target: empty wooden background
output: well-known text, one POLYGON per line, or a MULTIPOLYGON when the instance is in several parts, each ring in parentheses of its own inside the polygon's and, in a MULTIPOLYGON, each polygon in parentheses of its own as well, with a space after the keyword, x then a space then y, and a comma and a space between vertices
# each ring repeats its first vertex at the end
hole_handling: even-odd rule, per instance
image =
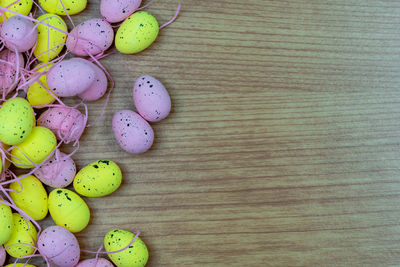
MULTIPOLYGON (((124 174, 124 185, 108 198, 86 199, 92 210, 91 225, 78 235, 82 248, 95 250, 99 247, 106 232, 116 227, 132 231, 140 230, 151 254, 148 266, 400 266, 400 150, 400 5, 399 1, 319 0, 247 0, 182 0, 182 11, 177 21, 162 31, 156 43, 143 53, 128 56, 116 54, 101 61, 115 77, 116 85, 104 119, 96 126, 85 131, 79 152, 75 157, 79 168, 97 159, 110 159, 120 164, 124 174), (111 123, 113 113, 120 109, 134 109, 131 89, 136 78, 145 72, 160 79, 167 86, 173 101, 173 113, 165 120, 153 125, 157 140, 150 152, 138 156, 130 155, 121 151, 113 137, 111 123)), ((156 1, 147 9, 161 22, 167 21, 175 11, 177 0, 156 1)), ((89 0, 89 9, 82 14, 73 17, 76 23, 99 15, 98 1, 89 0)), ((103 104, 103 100, 90 105, 90 120, 94 121, 103 104)), ((45 224, 52 224, 50 217, 45 224)))

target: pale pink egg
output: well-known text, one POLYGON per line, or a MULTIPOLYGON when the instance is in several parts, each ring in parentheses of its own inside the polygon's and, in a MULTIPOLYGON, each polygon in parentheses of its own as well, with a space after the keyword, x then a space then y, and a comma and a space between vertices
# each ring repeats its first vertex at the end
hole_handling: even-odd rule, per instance
POLYGON ((65 157, 68 155, 57 150, 55 154, 44 164, 36 171, 35 171, 34 175, 43 183, 54 188, 62 188, 66 187, 71 184, 76 174, 76 166, 74 160, 70 157, 65 157))
POLYGON ((37 35, 38 33, 36 28, 32 22, 25 18, 17 16, 13 16, 5 21, 2 25, 1 32, 1 37, 6 47, 12 51, 23 52, 27 51, 32 48, 35 44, 37 40, 37 35))
POLYGON ((67 39, 66 45, 68 50, 74 54, 80 56, 96 55, 108 49, 112 45, 114 38, 114 32, 111 25, 103 19, 94 18, 81 23, 74 28, 67 39))
POLYGON ((113 267, 114 265, 109 261, 103 258, 98 258, 97 260, 95 259, 88 259, 80 262, 76 267, 113 267))
MULTIPOLYGON (((24 67, 24 58, 22 54, 18 52, 18 61, 17 58, 17 53, 6 49, 0 52, 0 60, 6 62, 0 62, 0 95, 4 92, 8 93, 15 89, 18 83, 16 82, 17 68, 17 61, 20 69, 24 67), (8 62, 12 64, 12 65, 5 63, 8 62)), ((21 71, 19 71, 19 78, 21 75, 21 71)))
POLYGON ((100 10, 101 14, 108 22, 113 23, 120 22, 124 20, 137 10, 140 5, 142 1, 140 0, 101 0, 100 6, 100 10))
POLYGON ((108 81, 106 76, 102 69, 93 63, 91 63, 94 70, 95 71, 95 75, 93 84, 86 90, 82 93, 78 95, 82 100, 91 101, 95 101, 99 99, 106 93, 108 85, 108 81))
POLYGON ((6 258, 6 252, 4 247, 2 246, 0 246, 0 266, 3 266, 5 262, 6 258))
POLYGON ((145 152, 152 146, 154 139, 154 133, 152 128, 147 121, 144 120, 140 115, 133 111, 129 110, 122 110, 115 113, 112 122, 112 126, 114 135, 121 148, 129 153, 136 154, 140 154, 145 152))
POLYGON ((43 231, 40 235, 37 243, 39 251, 42 255, 46 256, 51 263, 60 267, 74 267, 78 263, 80 256, 80 249, 78 241, 74 235, 66 229, 60 226, 50 226, 43 231))
POLYGON ((161 120, 165 118, 169 115, 171 108, 171 100, 168 92, 160 81, 153 77, 149 75, 143 75, 136 80, 133 90, 133 94, 134 102, 138 112, 142 117, 148 121, 152 122, 156 122, 161 120))

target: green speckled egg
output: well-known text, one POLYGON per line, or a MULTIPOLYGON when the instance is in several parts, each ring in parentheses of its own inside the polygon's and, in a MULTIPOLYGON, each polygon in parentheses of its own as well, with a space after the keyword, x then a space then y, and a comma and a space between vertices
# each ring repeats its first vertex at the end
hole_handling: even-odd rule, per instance
POLYGON ((65 8, 69 15, 74 15, 79 13, 85 9, 87 4, 87 0, 63 0, 61 5, 61 0, 39 0, 39 3, 43 9, 50 13, 51 13, 59 15, 66 15, 66 14, 63 7, 63 4, 65 8))
POLYGON ((19 97, 17 97, 4 103, 0 110, 0 141, 8 145, 16 145, 21 143, 25 141, 31 133, 32 129, 35 125, 36 121, 35 120, 34 112, 28 101, 19 97))
POLYGON ((65 228, 69 230, 70 232, 75 233, 79 232, 85 228, 88 224, 90 219, 90 211, 87 205, 84 200, 71 190, 65 189, 54 189, 49 195, 48 204, 48 208, 51 216, 56 224, 65 228))
MULTIPOLYGON (((141 267, 145 266, 148 260, 149 256, 148 250, 144 242, 138 237, 133 244, 126 249, 121 252, 110 254, 107 255, 117 267, 141 267)), ((117 251, 126 247, 133 239, 135 235, 133 233, 123 230, 116 229, 111 231, 107 233, 104 239, 104 245, 107 252, 117 251)))
POLYGON ((28 245, 18 244, 19 243, 25 243, 34 246, 37 239, 37 230, 29 220, 27 224, 27 222, 21 215, 17 213, 12 213, 13 221, 13 229, 12 234, 8 241, 4 245, 8 254, 13 257, 17 258, 30 255, 34 252, 34 248, 28 245))
POLYGON ((118 30, 115 39, 115 44, 118 51, 125 54, 132 54, 140 52, 144 50, 150 46, 154 42, 158 35, 159 31, 159 25, 155 17, 147 12, 143 11, 139 11, 134 13, 124 21, 118 30))
POLYGON ((1 228, 0 235, 0 246, 7 242, 9 239, 12 233, 13 227, 13 221, 11 208, 9 206, 2 204, 0 204, 0 230, 1 228))
POLYGON ((73 183, 74 189, 80 194, 84 196, 91 197, 100 197, 108 195, 112 193, 119 188, 122 180, 122 174, 120 169, 117 164, 112 161, 106 160, 100 160, 92 163, 88 165, 79 171, 76 176, 73 183))
POLYGON ((37 178, 31 175, 19 180, 22 186, 22 190, 18 182, 14 182, 10 184, 10 188, 18 192, 11 191, 10 194, 11 197, 17 206, 25 212, 35 220, 41 220, 45 218, 48 212, 48 200, 47 193, 41 182, 37 178))
POLYGON ((37 164, 42 163, 50 154, 55 148, 57 144, 56 138, 52 131, 42 126, 38 126, 33 128, 32 132, 25 141, 12 149, 12 160, 14 161, 14 165, 20 168, 33 168, 34 166, 30 160, 37 164))

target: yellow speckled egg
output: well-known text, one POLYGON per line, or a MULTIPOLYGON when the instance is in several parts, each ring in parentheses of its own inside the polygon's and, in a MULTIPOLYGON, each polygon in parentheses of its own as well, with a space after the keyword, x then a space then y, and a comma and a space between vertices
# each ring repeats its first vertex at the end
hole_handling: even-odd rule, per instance
MULTIPOLYGON (((15 12, 19 13, 23 15, 28 15, 30 12, 32 8, 32 4, 33 4, 32 0, 21 0, 17 3, 16 3, 9 7, 7 8, 15 12)), ((5 7, 6 7, 15 2, 17 2, 14 0, 0 0, 0 6, 5 7)), ((5 15, 5 19, 7 19, 13 16, 15 16, 14 14, 9 12, 5 12, 4 15, 5 15)), ((4 21, 3 16, 0 16, 0 23, 4 21)))
POLYGON ((17 213, 12 213, 13 221, 13 229, 12 234, 9 240, 5 244, 6 250, 9 255, 13 257, 17 258, 25 256, 30 255, 34 252, 34 248, 30 246, 21 244, 18 243, 25 243, 30 245, 35 246, 35 242, 37 241, 37 231, 31 222, 24 219, 21 215, 17 213))
MULTIPOLYGON (((0 230, 1 228, 0 235, 0 246, 7 242, 11 236, 13 228, 13 221, 11 208, 9 206, 2 204, 0 204, 0 230)), ((3 200, 1 199, 0 199, 1 202, 3 200)))
POLYGON ((31 168, 35 166, 29 160, 29 159, 38 164, 42 163, 50 154, 55 148, 57 144, 56 138, 52 131, 42 126, 38 126, 33 128, 32 132, 24 142, 13 148, 11 153, 13 161, 15 162, 14 165, 20 168, 31 168))
MULTIPOLYGON (((37 27, 38 33, 37 44, 34 51, 34 55, 42 62, 48 62, 55 58, 62 50, 64 46, 66 41, 67 35, 57 30, 42 24, 39 24, 37 27)), ((55 14, 46 14, 42 15, 37 19, 52 26, 65 32, 67 32, 67 26, 63 19, 59 16, 55 14)))
MULTIPOLYGON (((0 148, 2 148, 4 150, 8 150, 10 146, 7 145, 0 142, 0 148)), ((11 164, 8 160, 5 160, 4 168, 7 169, 8 169, 11 164)), ((0 173, 1 173, 3 169, 2 161, 2 157, 0 154, 0 173)))
POLYGON ((66 14, 63 7, 64 4, 64 6, 69 15, 74 15, 79 13, 85 9, 87 4, 87 0, 62 0, 63 5, 62 6, 61 1, 59 0, 39 0, 39 3, 43 9, 50 13, 53 13, 59 15, 66 15, 66 14))
MULTIPOLYGON (((121 252, 110 254, 107 255, 117 267, 141 267, 145 266, 148 260, 149 256, 148 250, 144 242, 138 237, 129 247, 121 252)), ((123 230, 117 229, 111 231, 107 233, 104 239, 104 245, 107 252, 117 251, 122 249, 126 247, 133 239, 135 235, 133 233, 123 230)))
POLYGON ((64 227, 73 233, 79 232, 85 228, 88 224, 90 219, 90 211, 87 205, 82 198, 72 191, 67 189, 54 189, 49 195, 48 206, 50 214, 57 225, 64 227))
POLYGON ((13 264, 9 264, 4 267, 37 267, 34 265, 22 263, 16 263, 15 265, 13 264))
POLYGON ((76 176, 73 183, 74 189, 80 194, 87 197, 100 197, 108 195, 112 193, 119 188, 122 178, 122 173, 120 169, 117 164, 112 161, 106 160, 100 160, 92 163, 88 165, 79 171, 76 176))
MULTIPOLYGON (((33 105, 45 105, 53 103, 55 99, 46 89, 37 82, 34 82, 29 88, 27 94, 27 98, 30 104, 33 105)), ((39 65, 37 66, 41 68, 38 68, 36 72, 36 73, 40 73, 47 72, 53 64, 54 63, 52 63, 42 67, 39 65)), ((45 86, 48 87, 47 82, 47 75, 45 74, 41 76, 40 75, 39 82, 41 83, 45 86)))
POLYGON ((144 50, 150 46, 154 42, 158 35, 159 31, 159 25, 155 17, 147 12, 143 11, 139 11, 134 13, 124 21, 118 30, 115 39, 115 44, 118 51, 125 54, 132 54, 140 52, 144 50))
POLYGON ((35 220, 41 220, 45 218, 47 214, 48 210, 48 200, 47 193, 41 182, 37 178, 31 175, 19 180, 22 185, 22 191, 18 182, 14 182, 10 184, 10 188, 18 192, 11 191, 10 194, 11 197, 17 206, 25 212, 35 220))
POLYGON ((16 96, 16 98, 6 101, 0 109, 0 141, 5 144, 10 145, 15 145, 20 144, 26 140, 31 133, 32 129, 35 125, 36 121, 35 120, 34 112, 27 100, 16 96))

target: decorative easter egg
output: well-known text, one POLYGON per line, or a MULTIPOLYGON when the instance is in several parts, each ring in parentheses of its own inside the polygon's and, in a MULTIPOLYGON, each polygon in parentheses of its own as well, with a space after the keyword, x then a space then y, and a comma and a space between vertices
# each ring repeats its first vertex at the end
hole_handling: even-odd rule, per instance
POLYGON ((115 113, 113 117, 112 124, 113 132, 115 137, 121 148, 129 153, 136 154, 140 154, 145 152, 152 146, 154 139, 154 134, 153 130, 149 124, 138 114, 133 111, 129 110, 122 110, 115 113))
POLYGON ((138 9, 142 1, 143 0, 117 0, 119 1, 111 0, 101 0, 100 6, 100 10, 101 14, 108 22, 113 23, 120 22, 124 20, 128 17, 138 9))
POLYGON ((74 267, 78 263, 80 256, 80 249, 78 241, 75 236, 66 229, 60 226, 50 226, 43 231, 40 235, 38 239, 38 249, 41 254, 46 256, 53 265, 60 267, 74 267))
POLYGON ((43 183, 54 188, 63 188, 68 186, 73 181, 76 174, 76 166, 74 161, 71 157, 67 157, 65 153, 60 152, 57 150, 55 154, 33 174, 43 183))
POLYGON ((59 0, 39 0, 39 3, 43 9, 50 13, 56 14, 59 15, 66 15, 65 9, 67 11, 69 15, 74 15, 79 13, 85 9, 87 5, 87 0, 62 0, 62 2, 59 0))
POLYGON ((93 66, 92 66, 95 72, 95 79, 92 85, 86 90, 82 93, 78 95, 82 100, 91 101, 95 101, 99 99, 106 93, 108 85, 108 81, 106 76, 102 69, 96 65, 92 63, 93 66))
POLYGON ((79 139, 83 132, 86 126, 86 120, 84 115, 77 109, 70 107, 59 107, 55 108, 50 108, 43 113, 42 113, 37 122, 38 125, 45 127, 51 130, 56 136, 58 140, 63 140, 65 143, 74 142, 79 139))
POLYGON ((12 213, 13 221, 13 230, 10 238, 4 245, 8 254, 13 257, 17 258, 25 256, 30 255, 34 252, 34 246, 37 239, 37 231, 33 224, 17 213, 12 213), (29 244, 32 246, 25 245, 25 244, 29 244), (26 243, 24 244, 19 244, 21 243, 26 243))
POLYGON ((2 246, 0 246, 0 266, 3 266, 5 262, 6 258, 6 252, 4 247, 2 246))
POLYGON ((171 100, 168 92, 160 81, 153 77, 148 75, 143 75, 136 80, 133 90, 133 94, 134 102, 139 114, 148 121, 152 122, 156 122, 161 120, 167 117, 170 112, 171 108, 171 100))
POLYGON ((50 69, 53 64, 54 63, 49 64, 41 67, 42 64, 37 66, 38 69, 35 72, 41 75, 38 81, 45 86, 46 87, 44 87, 37 82, 36 82, 29 86, 27 94, 27 98, 30 104, 33 105, 45 105, 53 103, 55 99, 46 89, 47 87, 48 89, 47 80, 47 76, 46 74, 42 74, 40 73, 46 72, 50 69))
POLYGON ((90 219, 90 211, 87 205, 82 198, 72 191, 67 189, 54 189, 49 195, 49 199, 48 201, 50 214, 56 224, 60 226, 64 227, 70 231, 70 232, 75 233, 82 231, 88 224, 90 219))
MULTIPOLYGON (((17 2, 14 0, 0 0, 0 6, 5 7, 9 8, 8 9, 23 15, 28 15, 30 12, 32 8, 32 4, 33 4, 32 0, 21 0, 17 2)), ((6 11, 4 14, 5 20, 11 17, 15 16, 15 14, 6 11)), ((0 22, 1 24, 4 20, 4 19, 2 15, 0 15, 0 22)))
POLYGON ((117 164, 112 161, 106 160, 98 160, 88 165, 80 170, 77 174, 75 178, 73 183, 75 191, 84 196, 89 197, 100 197, 108 195, 112 193, 119 188, 122 180, 122 173, 120 169, 117 164))
POLYGON ((62 97, 66 97, 75 96, 82 93, 90 87, 93 83, 95 79, 95 72, 92 66, 89 61, 78 58, 73 58, 68 60, 64 60, 52 66, 49 71, 47 75, 47 82, 49 89, 57 95, 62 97))
POLYGON ((16 145, 20 144, 26 140, 31 133, 33 128, 35 124, 35 118, 34 111, 26 100, 17 96, 16 98, 6 101, 0 109, 0 141, 5 144, 10 145, 16 145))
POLYGON ((62 50, 66 41, 67 37, 65 33, 58 31, 57 29, 67 32, 68 31, 67 26, 63 19, 59 15, 47 13, 42 15, 36 19, 56 28, 55 29, 43 24, 39 24, 37 27, 38 33, 37 43, 34 52, 35 57, 37 57, 39 61, 48 62, 55 58, 62 50))
POLYGON ((76 267, 112 267, 114 266, 111 262, 106 259, 102 258, 98 258, 96 259, 88 259, 80 262, 76 267))
POLYGON ((6 267, 36 267, 35 265, 23 263, 15 263, 15 266, 14 263, 12 263, 5 266, 6 267))
MULTIPOLYGON (((118 253, 108 254, 109 257, 112 261, 117 267, 144 267, 148 261, 149 255, 148 250, 144 242, 138 237, 137 237, 133 244, 124 250, 118 253)), ((117 251, 123 249, 128 246, 133 239, 135 235, 133 233, 123 230, 116 229, 118 230, 113 230, 107 233, 104 239, 104 244, 106 252, 110 252, 117 251)))
POLYGON ((31 133, 26 140, 17 146, 12 149, 12 160, 14 161, 14 165, 20 168, 32 168, 35 166, 30 162, 32 161, 37 164, 41 164, 51 153, 55 149, 57 142, 55 135, 48 129, 44 127, 38 126, 34 127, 31 133))
POLYGON ((114 32, 112 26, 108 22, 103 19, 94 18, 83 22, 75 27, 70 33, 66 43, 67 49, 76 55, 81 56, 96 55, 107 50, 112 44, 114 39, 114 32))
POLYGON ((2 24, 1 31, 1 37, 5 45, 9 50, 19 52, 25 52, 33 47, 37 40, 37 30, 32 22, 25 18, 17 16, 15 16, 8 19, 2 24))
POLYGON ((159 25, 157 21, 154 16, 147 12, 143 11, 139 11, 134 13, 125 20, 120 27, 117 32, 115 40, 115 44, 118 51, 125 54, 132 54, 140 52, 144 50, 150 46, 156 39, 158 35, 159 31, 159 25))
POLYGON ((17 69, 19 70, 18 74, 18 78, 22 77, 21 76, 22 70, 24 66, 24 58, 22 54, 13 52, 7 49, 0 52, 0 73, 3 73, 0 77, 0 95, 7 94, 15 89, 17 85, 19 80, 16 80, 17 73, 17 69), (12 64, 8 64, 8 62, 12 64))
POLYGON ((47 193, 41 182, 37 178, 31 175, 20 180, 20 184, 18 182, 14 182, 10 184, 10 189, 17 191, 17 192, 10 191, 10 195, 14 202, 19 208, 25 212, 35 220, 41 220, 45 218, 47 214, 48 210, 48 200, 47 193), (22 190, 20 185, 22 185, 22 190))
MULTIPOLYGON (((13 229, 13 218, 11 209, 8 205, 0 204, 0 230, 1 228, 0 235, 0 245, 4 244, 8 241, 11 236, 13 229)), ((3 200, 1 199, 0 199, 1 202, 3 200)))

